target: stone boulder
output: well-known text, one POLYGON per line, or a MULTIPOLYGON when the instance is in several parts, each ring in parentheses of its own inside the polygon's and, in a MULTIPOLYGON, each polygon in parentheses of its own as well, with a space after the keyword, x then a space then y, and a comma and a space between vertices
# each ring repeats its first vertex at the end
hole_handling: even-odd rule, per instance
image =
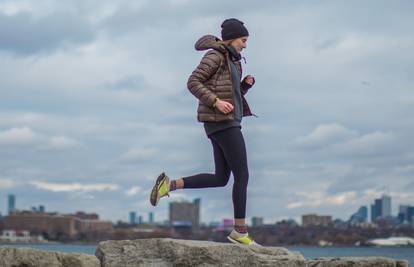
POLYGON ((222 243, 206 241, 185 240, 165 238, 155 238, 151 239, 146 239, 115 241, 106 241, 99 243, 95 254, 101 262, 102 267, 130 267, 153 266, 153 267, 174 266, 269 266, 292 267, 305 266, 305 259, 299 253, 291 252, 284 248, 274 247, 249 247, 228 243, 222 243))
POLYGON ((178 266, 200 266, 204 267, 211 266, 259 266, 292 267, 409 267, 408 261, 390 259, 381 257, 352 257, 330 258, 326 257, 307 260, 298 252, 292 252, 284 248, 278 247, 262 247, 254 246, 248 247, 230 243, 222 243, 206 241, 185 240, 165 238, 155 238, 151 239, 126 240, 118 241, 105 241, 98 244, 95 254, 101 262, 101 267, 133 267, 150 266, 155 267, 178 266))
POLYGON ((307 267, 346 267, 350 266, 355 267, 353 266, 364 267, 409 267, 409 263, 404 260, 395 260, 383 257, 343 257, 337 258, 325 257, 322 257, 307 261, 307 267))
POLYGON ((26 248, 0 247, 0 266, 3 267, 73 267, 100 267, 99 260, 95 256, 91 255, 84 254, 78 253, 67 253, 47 251, 40 250, 36 249, 26 248))

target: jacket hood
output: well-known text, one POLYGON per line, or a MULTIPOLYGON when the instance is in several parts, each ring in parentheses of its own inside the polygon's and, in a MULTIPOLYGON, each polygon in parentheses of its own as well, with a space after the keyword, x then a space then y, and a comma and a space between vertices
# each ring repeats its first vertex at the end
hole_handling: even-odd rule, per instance
POLYGON ((219 38, 212 35, 206 35, 197 40, 197 41, 195 44, 195 48, 197 51, 201 51, 210 49, 214 49, 219 51, 223 53, 226 53, 227 51, 224 45, 219 43, 219 41, 222 41, 219 38))

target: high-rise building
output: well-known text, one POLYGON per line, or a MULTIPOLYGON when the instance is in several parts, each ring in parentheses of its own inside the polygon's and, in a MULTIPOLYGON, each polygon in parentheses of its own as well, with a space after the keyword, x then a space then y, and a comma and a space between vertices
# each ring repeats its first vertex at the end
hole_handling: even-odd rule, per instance
POLYGON ((390 217, 391 215, 391 197, 387 195, 384 195, 380 198, 375 200, 373 205, 371 205, 371 221, 374 222, 378 218, 383 218, 390 217))
POLYGON ((144 216, 140 215, 138 217, 138 224, 142 224, 143 222, 143 217, 144 216))
POLYGON ((9 215, 16 210, 15 203, 16 205, 16 199, 14 194, 9 194, 8 197, 8 213, 9 215))
POLYGON ((195 212, 194 210, 195 216, 195 225, 200 225, 200 217, 201 211, 200 213, 201 202, 201 198, 197 198, 193 200, 193 202, 195 206, 195 212))
POLYGON ((387 195, 383 195, 382 198, 382 217, 386 218, 391 216, 391 197, 387 195))
POLYGON ((154 216, 153 212, 149 212, 149 221, 148 219, 149 223, 149 224, 153 224, 154 222, 154 216))
POLYGON ((39 205, 38 211, 44 213, 45 211, 45 206, 43 205, 39 205))
POLYGON ((376 212, 377 210, 375 204, 371 204, 371 222, 375 222, 375 220, 377 217, 377 212, 376 212))
POLYGON ((359 223, 363 223, 367 222, 368 218, 368 210, 366 206, 361 206, 356 213, 352 214, 349 220, 350 223, 352 224, 359 223))
POLYGON ((399 208, 398 216, 399 222, 400 223, 408 222, 408 217, 409 207, 411 206, 407 205, 400 205, 399 208))
POLYGON ((129 213, 129 223, 131 224, 135 224, 136 222, 136 212, 132 211, 129 213))
POLYGON ((400 205, 399 208, 399 212, 398 216, 400 224, 401 223, 409 223, 411 224, 414 220, 413 221, 414 213, 414 206, 406 205, 400 205))
POLYGON ((251 222, 252 220, 252 226, 255 227, 263 225, 263 217, 252 217, 251 222))
POLYGON ((172 226, 181 227, 185 227, 198 228, 200 224, 200 203, 200 199, 196 199, 192 202, 184 201, 177 202, 179 201, 170 202, 169 207, 169 221, 172 226))

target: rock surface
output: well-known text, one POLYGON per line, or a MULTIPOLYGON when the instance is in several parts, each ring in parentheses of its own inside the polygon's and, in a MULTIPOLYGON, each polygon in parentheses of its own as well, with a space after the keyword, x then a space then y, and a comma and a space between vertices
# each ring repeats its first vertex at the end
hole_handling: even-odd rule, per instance
POLYGON ((408 261, 379 257, 343 257, 339 258, 325 257, 309 260, 305 260, 301 254, 279 247, 249 247, 227 243, 221 243, 205 241, 184 240, 165 238, 153 238, 145 239, 101 242, 98 246, 95 253, 97 257, 88 254, 54 252, 28 248, 0 247, 0 267, 130 267, 150 266, 155 267, 176 266, 253 266, 300 267, 409 267, 408 261))
POLYGON ((146 239, 115 241, 107 241, 101 242, 98 246, 95 254, 100 259, 102 267, 115 267, 122 266, 127 267, 150 266, 164 267, 165 266, 252 266, 278 266, 291 267, 304 266, 305 260, 299 253, 291 252, 284 248, 272 247, 250 247, 242 246, 229 243, 222 243, 206 241, 183 240, 166 238, 155 238, 153 239, 146 239))
POLYGON ((100 243, 97 248, 95 255, 99 258, 102 267, 132 267, 151 266, 155 267, 178 266, 253 266, 298 267, 409 267, 408 261, 396 260, 380 257, 353 257, 331 258, 324 257, 311 260, 305 260, 303 256, 296 252, 291 252, 284 248, 278 247, 249 247, 228 243, 221 243, 206 241, 183 240, 166 238, 155 238, 151 239, 146 239, 115 241, 105 241, 100 243))
POLYGON ((311 260, 308 260, 306 267, 352 267, 356 266, 360 267, 409 267, 408 261, 402 260, 395 260, 387 258, 381 257, 344 257, 336 258, 323 257, 311 260))
POLYGON ((47 251, 40 250, 28 248, 0 247, 0 266, 3 267, 73 267, 100 267, 100 263, 96 256, 78 253, 66 253, 47 251))

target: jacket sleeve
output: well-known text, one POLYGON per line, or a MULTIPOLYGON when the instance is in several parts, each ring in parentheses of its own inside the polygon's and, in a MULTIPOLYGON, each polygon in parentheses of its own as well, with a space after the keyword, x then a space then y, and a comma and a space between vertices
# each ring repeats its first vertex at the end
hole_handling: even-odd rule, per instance
POLYGON ((199 64, 190 76, 187 83, 187 87, 192 94, 203 103, 208 106, 212 107, 216 99, 217 95, 211 91, 211 90, 204 86, 204 83, 214 75, 217 71, 220 65, 221 61, 221 57, 217 53, 217 51, 211 50, 206 53, 199 64))

